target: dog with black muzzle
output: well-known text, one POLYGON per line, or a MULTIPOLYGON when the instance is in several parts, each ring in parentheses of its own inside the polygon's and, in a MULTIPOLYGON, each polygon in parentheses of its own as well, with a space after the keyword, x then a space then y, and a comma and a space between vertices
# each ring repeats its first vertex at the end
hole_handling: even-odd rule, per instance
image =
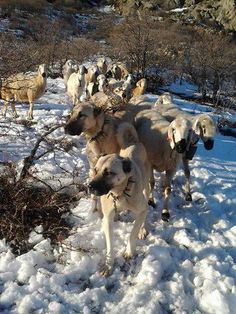
POLYGON ((112 235, 112 225, 116 211, 130 209, 135 215, 135 220, 133 228, 124 253, 124 257, 129 260, 134 254, 137 237, 143 239, 146 235, 145 221, 148 207, 150 168, 145 149, 142 143, 140 143, 134 127, 128 123, 122 123, 118 129, 118 141, 121 149, 119 154, 110 154, 99 158, 95 167, 95 173, 90 182, 89 187, 92 193, 101 197, 101 206, 103 214, 103 229, 106 241, 106 259, 104 267, 101 273, 105 276, 109 275, 113 269, 114 257, 112 235))
MULTIPOLYGON (((74 107, 72 112, 70 116, 65 125, 65 133, 75 136, 76 135, 84 134, 86 138, 86 150, 89 163, 90 167, 90 177, 94 175, 94 167, 99 157, 103 155, 114 153, 118 153, 120 150, 120 145, 117 138, 119 124, 123 122, 123 120, 107 114, 99 107, 98 107, 92 102, 87 101, 80 104, 74 107)), ((94 196, 93 210, 98 210, 99 203, 97 198, 94 196)))
MULTIPOLYGON (((153 169, 159 172, 165 172, 164 189, 164 202, 162 212, 162 219, 166 221, 170 218, 168 203, 171 192, 171 181, 179 165, 183 155, 186 151, 192 138, 192 132, 191 123, 183 117, 175 119, 170 123, 154 109, 155 110, 144 110, 137 114, 135 124, 140 140, 144 145, 146 149, 148 157, 153 169)), ((151 191, 153 192, 155 182, 153 174, 152 174, 150 182, 151 186, 151 191)), ((150 204, 154 205, 153 195, 150 200, 150 204)))

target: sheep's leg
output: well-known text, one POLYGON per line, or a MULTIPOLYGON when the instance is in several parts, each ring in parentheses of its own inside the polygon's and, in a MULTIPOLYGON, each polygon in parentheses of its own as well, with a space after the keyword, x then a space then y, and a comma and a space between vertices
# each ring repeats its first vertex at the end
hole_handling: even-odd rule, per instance
POLYGON ((33 120, 33 109, 34 107, 32 102, 31 101, 29 105, 30 107, 28 113, 28 118, 29 120, 33 120))
POLYGON ((13 102, 11 102, 11 106, 14 118, 15 118, 19 117, 16 111, 15 103, 13 102))
POLYGON ((5 101, 4 104, 3 112, 3 116, 6 117, 6 115, 8 108, 8 103, 9 105, 8 101, 5 101))
POLYGON ((190 186, 190 172, 189 163, 188 158, 187 160, 184 156, 182 159, 183 163, 184 172, 186 180, 185 182, 184 189, 186 193, 185 200, 188 201, 192 201, 192 198, 190 186))
POLYGON ((150 176, 150 192, 151 190, 150 197, 148 203, 148 204, 154 208, 156 207, 156 205, 154 201, 154 197, 153 193, 155 184, 154 173, 154 169, 151 169, 150 176))
POLYGON ((169 205, 169 200, 171 192, 171 181, 174 174, 174 171, 166 171, 165 181, 164 188, 164 202, 161 216, 163 221, 168 221, 170 217, 169 208, 168 203, 169 205))

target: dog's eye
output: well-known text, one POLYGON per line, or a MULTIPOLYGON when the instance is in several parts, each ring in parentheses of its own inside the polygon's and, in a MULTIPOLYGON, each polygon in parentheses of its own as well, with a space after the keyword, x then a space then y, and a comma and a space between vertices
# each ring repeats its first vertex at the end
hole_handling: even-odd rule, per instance
POLYGON ((88 115, 82 114, 84 113, 79 112, 77 118, 79 119, 84 118, 88 115))
POLYGON ((174 135, 176 132, 176 131, 173 127, 172 131, 174 135))
POLYGON ((111 176, 115 174, 114 172, 108 171, 106 168, 103 172, 103 176, 111 176))
POLYGON ((72 115, 72 113, 69 113, 65 118, 66 122, 68 122, 72 115))
POLYGON ((203 134, 204 133, 205 135, 206 131, 206 128, 204 124, 202 127, 203 134))

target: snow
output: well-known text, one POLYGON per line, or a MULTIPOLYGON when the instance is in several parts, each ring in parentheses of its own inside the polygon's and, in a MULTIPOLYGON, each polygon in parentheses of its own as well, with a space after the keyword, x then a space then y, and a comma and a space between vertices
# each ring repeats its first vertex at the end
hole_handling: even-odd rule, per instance
MULTIPOLYGON (((136 256, 127 263, 121 255, 133 224, 131 215, 124 213, 114 224, 114 237, 116 257, 114 271, 109 278, 100 277, 99 268, 104 259, 105 249, 104 237, 101 230, 101 220, 98 214, 91 211, 91 201, 89 196, 83 196, 72 210, 69 218, 74 225, 69 236, 63 244, 52 247, 49 239, 44 239, 40 233, 43 227, 39 226, 29 236, 29 242, 34 244, 34 248, 27 253, 17 257, 12 254, 4 238, 0 242, 0 312, 5 314, 12 313, 128 313, 170 313, 183 314, 195 313, 220 314, 235 313, 236 303, 236 193, 236 139, 216 134, 214 150, 206 151, 200 141, 195 159, 191 162, 193 202, 185 202, 182 187, 185 176, 180 168, 173 180, 173 194, 171 200, 171 219, 169 223, 162 222, 160 218, 161 200, 160 177, 156 175, 155 197, 157 201, 157 209, 149 209, 148 218, 149 233, 146 239, 138 241, 136 256)), ((23 158, 28 155, 38 137, 52 126, 65 118, 71 109, 71 105, 65 93, 62 79, 49 80, 47 92, 35 105, 34 116, 34 124, 28 127, 14 122, 9 111, 6 119, 0 118, 1 135, 0 140, 0 161, 15 161, 20 169, 23 158)), ((34 174, 47 181, 54 187, 70 182, 72 173, 76 173, 76 181, 86 183, 88 174, 88 164, 85 152, 85 141, 82 136, 75 138, 64 135, 63 129, 58 129, 49 137, 54 140, 65 138, 77 144, 68 152, 59 149, 46 155, 34 165, 34 174)), ((188 112, 207 112, 217 118, 211 108, 183 100, 176 96, 173 101, 188 112)), ((26 117, 27 105, 16 105, 21 120, 26 117)), ((187 86, 186 94, 195 87, 187 86)), ((149 95, 154 102, 158 96, 149 95)), ((40 153, 45 150, 42 146, 40 153)))
POLYGON ((178 8, 170 10, 170 12, 178 13, 182 13, 187 10, 188 10, 188 7, 184 7, 182 8, 178 8))
POLYGON ((185 80, 176 79, 176 80, 172 82, 167 86, 164 88, 167 88, 169 92, 177 94, 180 94, 188 97, 192 97, 197 94, 197 89, 196 85, 190 83, 185 80))
POLYGON ((97 9, 99 12, 104 13, 111 14, 109 13, 115 12, 114 6, 109 5, 105 5, 105 6, 98 7, 97 9))

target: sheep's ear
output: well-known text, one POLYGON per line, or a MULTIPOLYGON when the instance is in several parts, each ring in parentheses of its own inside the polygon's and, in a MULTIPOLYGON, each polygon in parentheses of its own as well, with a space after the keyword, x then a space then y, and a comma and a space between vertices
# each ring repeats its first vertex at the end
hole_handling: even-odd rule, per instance
POLYGON ((168 140, 172 149, 173 149, 175 148, 175 144, 173 130, 171 123, 168 129, 168 140))
POLYGON ((84 66, 82 66, 82 74, 87 74, 88 72, 87 68, 84 66))
POLYGON ((130 172, 132 167, 130 159, 126 158, 125 158, 122 160, 122 164, 123 170, 125 173, 129 173, 130 172))
POLYGON ((158 101, 157 101, 159 105, 162 105, 163 103, 163 99, 162 95, 160 96, 159 97, 158 101))
POLYGON ((95 108, 94 106, 94 116, 96 117, 101 113, 102 109, 101 108, 96 106, 95 108))
POLYGON ((196 119, 196 120, 193 125, 193 129, 195 133, 196 134, 200 136, 201 130, 201 125, 199 119, 200 118, 196 119))

